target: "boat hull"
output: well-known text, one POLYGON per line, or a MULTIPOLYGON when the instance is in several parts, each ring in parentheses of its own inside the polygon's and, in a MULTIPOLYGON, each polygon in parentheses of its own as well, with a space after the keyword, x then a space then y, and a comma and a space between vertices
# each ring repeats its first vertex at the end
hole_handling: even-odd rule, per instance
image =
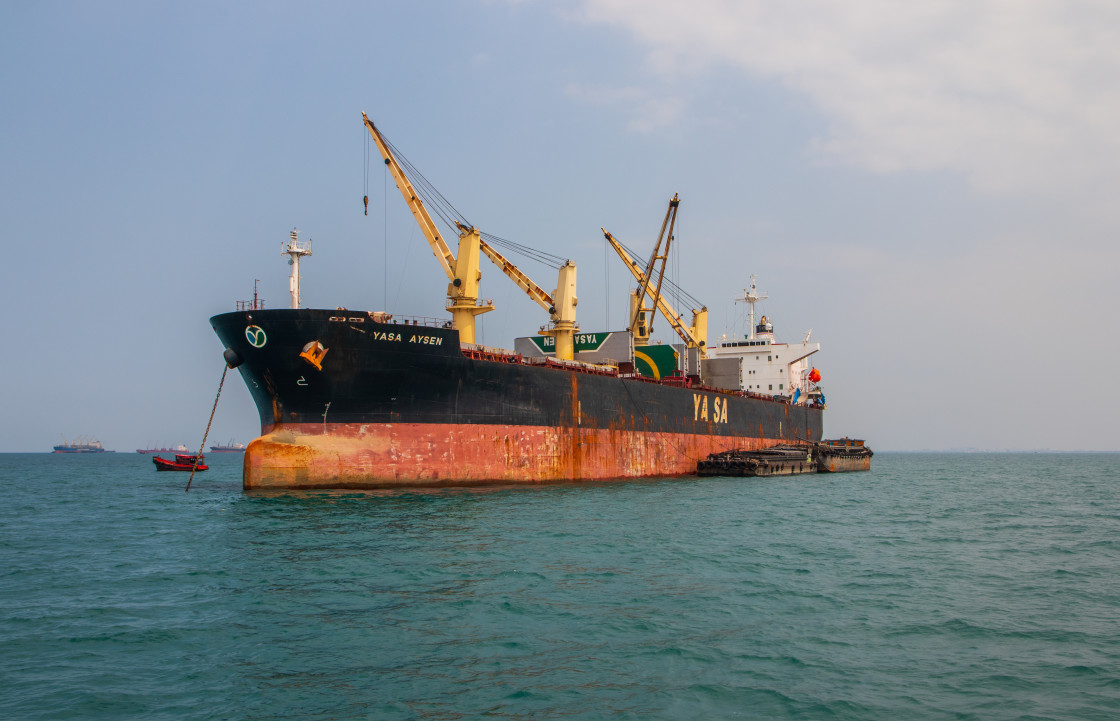
POLYGON ((866 455, 860 456, 826 455, 818 455, 817 464, 819 472, 830 472, 834 473, 868 471, 871 469, 871 455, 866 455))
POLYGON ((812 445, 805 444, 778 447, 760 450, 740 449, 714 454, 698 464, 697 473, 702 476, 720 476, 763 477, 797 475, 817 472, 817 467, 812 458, 812 445))
POLYGON ((697 462, 712 453, 733 448, 764 448, 781 443, 810 443, 821 439, 822 409, 700 388, 674 386, 583 368, 533 364, 519 357, 463 352, 454 329, 375 322, 370 314, 307 309, 226 313, 210 319, 219 338, 243 360, 239 368, 261 415, 262 435, 247 446, 244 463, 244 488, 373 488, 557 482, 687 475, 695 473, 697 462))
POLYGON ((816 453, 818 469, 822 472, 829 472, 833 473, 869 471, 872 458, 874 454, 872 450, 866 446, 864 440, 846 438, 840 439, 828 440, 816 445, 816 453))
POLYGON ((157 471, 174 471, 181 472, 204 471, 208 470, 208 466, 202 463, 185 462, 171 461, 158 456, 152 459, 157 471))

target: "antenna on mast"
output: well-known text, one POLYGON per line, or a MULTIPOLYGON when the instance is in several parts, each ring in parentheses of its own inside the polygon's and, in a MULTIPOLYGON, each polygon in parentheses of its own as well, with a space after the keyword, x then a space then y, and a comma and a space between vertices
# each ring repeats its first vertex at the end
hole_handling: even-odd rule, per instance
POLYGON ((745 302, 749 304, 749 339, 753 341, 756 337, 755 313, 754 306, 756 302, 769 298, 765 293, 760 294, 756 289, 756 274, 751 274, 750 279, 750 288, 743 291, 743 296, 735 299, 736 303, 741 302, 745 302))
POLYGON ((258 289, 259 279, 254 279, 254 291, 252 300, 238 301, 236 303, 236 307, 238 311, 262 310, 265 308, 264 301, 258 297, 258 289))

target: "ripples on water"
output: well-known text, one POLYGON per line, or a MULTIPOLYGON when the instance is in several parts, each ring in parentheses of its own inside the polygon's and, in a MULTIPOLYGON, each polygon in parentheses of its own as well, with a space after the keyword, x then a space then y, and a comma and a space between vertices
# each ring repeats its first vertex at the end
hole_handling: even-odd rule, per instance
POLYGON ((247 495, 240 491, 240 456, 211 456, 211 468, 184 494, 185 474, 155 473, 148 456, 0 455, 0 717, 16 719, 468 719, 479 718, 1113 719, 1120 716, 1120 590, 1118 562, 1120 454, 878 454, 871 473, 770 479, 703 479, 416 493, 321 492, 247 495))

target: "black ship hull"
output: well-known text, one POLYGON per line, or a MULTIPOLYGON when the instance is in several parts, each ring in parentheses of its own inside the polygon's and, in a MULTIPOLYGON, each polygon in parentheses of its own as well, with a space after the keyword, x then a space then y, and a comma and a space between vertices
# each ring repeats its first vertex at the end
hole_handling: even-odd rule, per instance
POLYGON ((697 461, 712 453, 735 448, 764 448, 781 443, 812 443, 822 439, 822 409, 743 394, 623 376, 612 370, 460 347, 457 330, 379 321, 371 314, 338 310, 259 310, 215 315, 210 321, 222 342, 242 359, 240 370, 261 416, 262 436, 248 445, 245 460, 245 488, 433 486, 490 483, 528 483, 695 474, 697 461))

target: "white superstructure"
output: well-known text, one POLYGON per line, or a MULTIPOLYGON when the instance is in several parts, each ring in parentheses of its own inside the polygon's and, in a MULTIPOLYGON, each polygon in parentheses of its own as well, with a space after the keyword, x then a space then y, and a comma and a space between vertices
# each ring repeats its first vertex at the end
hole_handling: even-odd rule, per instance
POLYGON ((757 291, 754 274, 750 286, 736 301, 749 303, 749 331, 745 339, 728 339, 726 335, 717 344, 707 348, 708 358, 703 362, 705 384, 728 389, 740 390, 768 396, 795 397, 802 402, 820 397, 819 387, 809 377, 812 370, 809 358, 820 350, 820 344, 810 341, 812 330, 808 331, 800 343, 777 343, 774 339, 773 325, 765 314, 755 323, 755 303, 769 297, 757 291))

